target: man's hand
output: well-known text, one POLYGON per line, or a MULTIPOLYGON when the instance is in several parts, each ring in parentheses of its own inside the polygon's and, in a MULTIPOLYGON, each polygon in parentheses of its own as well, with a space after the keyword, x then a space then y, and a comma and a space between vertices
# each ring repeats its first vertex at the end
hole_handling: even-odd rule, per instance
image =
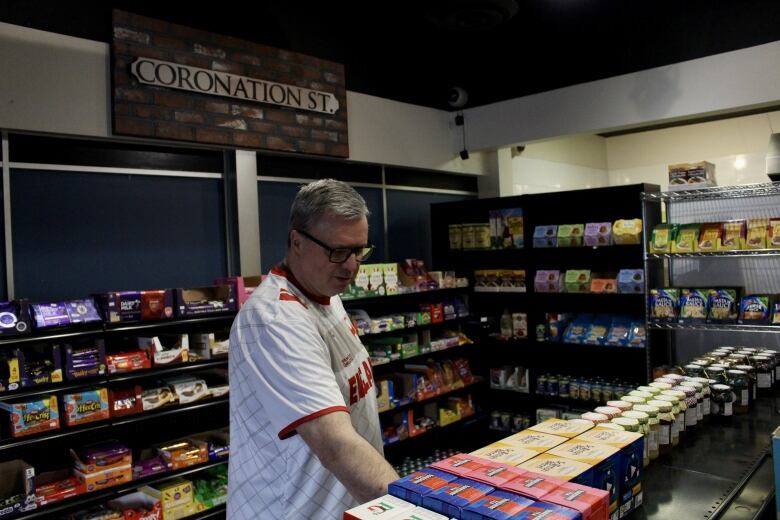
POLYGON ((389 482, 399 479, 398 475, 382 456, 364 439, 355 431, 347 412, 339 411, 324 415, 298 426, 297 431, 327 469, 332 472, 356 500, 363 503, 386 494, 389 482))

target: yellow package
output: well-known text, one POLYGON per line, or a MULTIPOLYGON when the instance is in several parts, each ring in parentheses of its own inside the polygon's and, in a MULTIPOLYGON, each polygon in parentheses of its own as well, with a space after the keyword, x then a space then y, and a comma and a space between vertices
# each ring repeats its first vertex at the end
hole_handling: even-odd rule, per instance
POLYGON ((680 227, 676 240, 672 245, 672 253, 691 253, 698 250, 699 234, 700 229, 699 224, 687 224, 680 227))
POLYGON ((698 250, 703 252, 710 251, 718 251, 721 247, 721 239, 722 225, 719 223, 713 223, 709 224, 702 224, 700 234, 698 245, 698 250))
POLYGON ((767 246, 767 234, 769 226, 769 218, 757 218, 747 220, 747 236, 745 246, 748 249, 765 249, 767 246))
POLYGON ((767 247, 774 249, 780 249, 780 219, 771 219, 769 225, 767 240, 767 247))
POLYGON ((721 250, 738 250, 743 249, 746 238, 746 224, 744 220, 731 220, 723 223, 721 242, 721 250))
POLYGON ((616 220, 613 226, 613 243, 620 245, 638 244, 641 242, 642 224, 642 219, 631 219, 623 220, 616 220))

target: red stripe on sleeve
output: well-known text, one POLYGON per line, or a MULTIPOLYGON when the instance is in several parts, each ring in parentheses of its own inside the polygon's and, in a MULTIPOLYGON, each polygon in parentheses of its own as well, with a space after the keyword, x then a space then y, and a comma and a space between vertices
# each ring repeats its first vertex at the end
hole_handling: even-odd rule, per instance
POLYGON ((280 440, 284 440, 297 434, 296 430, 298 426, 312 420, 324 415, 335 412, 342 411, 349 413, 347 406, 335 406, 333 407, 329 407, 299 419, 295 421, 280 431, 278 435, 280 440))

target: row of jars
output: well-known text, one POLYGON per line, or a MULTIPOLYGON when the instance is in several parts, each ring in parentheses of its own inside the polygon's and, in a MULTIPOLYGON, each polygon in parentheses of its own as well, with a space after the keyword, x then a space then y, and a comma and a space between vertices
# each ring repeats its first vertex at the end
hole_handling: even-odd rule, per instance
POLYGON ((606 404, 582 415, 582 419, 613 428, 642 433, 645 437, 643 462, 645 466, 662 454, 671 452, 689 430, 711 413, 711 396, 710 381, 702 377, 683 376, 678 374, 667 374, 645 386, 641 386, 617 400, 610 401, 606 404))
POLYGON ((619 399, 634 389, 634 385, 616 380, 610 381, 599 378, 591 378, 572 377, 563 375, 544 374, 537 377, 536 390, 536 395, 554 396, 579 400, 595 401, 603 403, 615 399, 619 399))

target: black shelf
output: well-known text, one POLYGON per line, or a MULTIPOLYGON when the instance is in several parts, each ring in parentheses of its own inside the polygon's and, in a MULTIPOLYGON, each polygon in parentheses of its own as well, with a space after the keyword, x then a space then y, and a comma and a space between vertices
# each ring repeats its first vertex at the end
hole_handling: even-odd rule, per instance
POLYGON ((6 338, 0 339, 0 347, 22 345, 38 343, 93 336, 102 334, 104 331, 102 324, 88 326, 75 326, 67 328, 59 328, 46 331, 42 331, 34 332, 29 335, 14 336, 6 338))
POLYGON ((432 297, 439 298, 443 301, 448 298, 469 292, 470 287, 459 287, 455 288, 450 288, 408 293, 401 293, 393 295, 348 299, 341 299, 345 308, 355 308, 361 305, 386 304, 404 304, 408 302, 419 303, 426 301, 433 301, 432 297))
POLYGON ((470 314, 469 316, 465 316, 447 319, 440 322, 423 324, 412 327, 407 327, 386 331, 375 333, 371 333, 360 335, 359 339, 363 340, 364 338, 371 339, 381 337, 406 334, 410 332, 414 332, 427 329, 439 327, 446 327, 463 321, 471 317, 470 314))
POLYGON ((686 258, 690 259, 713 258, 729 258, 740 257, 744 258, 753 257, 775 257, 780 256, 780 249, 755 249, 753 250, 743 250, 725 251, 705 252, 683 253, 647 253, 645 257, 649 260, 654 260, 686 258))
POLYGON ((195 370, 214 368, 227 368, 228 364, 228 359, 226 355, 218 358, 194 362, 182 363, 170 366, 154 367, 148 369, 126 372, 112 374, 108 376, 108 382, 112 383, 129 381, 151 377, 159 377, 182 373, 188 373, 195 370))
POLYGON ((477 412, 471 415, 444 426, 435 426, 415 436, 384 445, 384 449, 387 451, 395 449, 398 445, 407 446, 417 441, 424 440, 431 437, 432 434, 450 431, 460 427, 464 427, 488 421, 489 415, 477 412))
MULTIPOLYGON (((83 494, 44 506, 32 511, 28 514, 13 517, 20 520, 30 520, 38 518, 52 518, 55 513, 62 513, 101 502, 110 500, 132 491, 141 486, 154 484, 175 478, 193 474, 209 468, 227 463, 227 460, 217 460, 177 470, 154 475, 132 481, 123 485, 83 494)), ((195 515, 186 518, 208 518, 195 515)), ((213 508, 204 512, 212 512, 218 508, 213 508)))
POLYGON ((213 316, 209 316, 177 319, 173 320, 163 320, 151 322, 122 323, 112 324, 105 324, 104 329, 104 333, 115 334, 123 334, 148 331, 153 330, 181 327, 190 327, 194 325, 221 325, 228 321, 232 322, 236 315, 234 312, 213 316))
POLYGON ((379 416, 387 415, 430 403, 438 400, 456 395, 465 392, 476 389, 483 386, 485 382, 484 380, 477 378, 471 383, 462 387, 458 388, 421 400, 416 400, 400 405, 400 406, 379 412, 379 416))
POLYGON ((668 323, 650 323, 646 326, 650 330, 685 330, 708 331, 724 331, 747 332, 780 333, 780 325, 752 325, 730 324, 690 324, 668 323))
POLYGON ((28 387, 23 387, 17 390, 8 391, 0 393, 0 402, 4 401, 48 395, 61 392, 79 389, 82 388, 107 383, 107 376, 103 375, 75 380, 67 380, 61 383, 53 383, 28 387))
POLYGON ((645 321, 642 317, 645 311, 646 299, 644 293, 624 293, 610 294, 588 293, 534 293, 534 306, 546 312, 567 312, 573 310, 584 312, 622 314, 634 315, 638 320, 645 321))
POLYGON ((372 364, 372 369, 384 371, 386 368, 393 367, 398 367, 410 362, 419 361, 423 358, 433 357, 437 357, 443 353, 448 353, 452 354, 453 351, 472 345, 472 343, 467 343, 465 344, 459 345, 443 349, 430 351, 425 353, 421 353, 417 355, 405 358, 395 359, 384 363, 372 364))
POLYGON ((74 426, 62 426, 58 429, 44 432, 20 438, 11 438, 0 441, 0 452, 30 445, 82 434, 126 425, 163 417, 168 417, 183 413, 225 405, 229 404, 229 396, 207 399, 183 405, 161 408, 123 417, 111 418, 105 421, 100 421, 74 426))
POLYGON ((186 520, 195 520, 218 519, 216 518, 222 519, 226 518, 226 504, 222 504, 215 507, 193 515, 186 517, 186 520))

